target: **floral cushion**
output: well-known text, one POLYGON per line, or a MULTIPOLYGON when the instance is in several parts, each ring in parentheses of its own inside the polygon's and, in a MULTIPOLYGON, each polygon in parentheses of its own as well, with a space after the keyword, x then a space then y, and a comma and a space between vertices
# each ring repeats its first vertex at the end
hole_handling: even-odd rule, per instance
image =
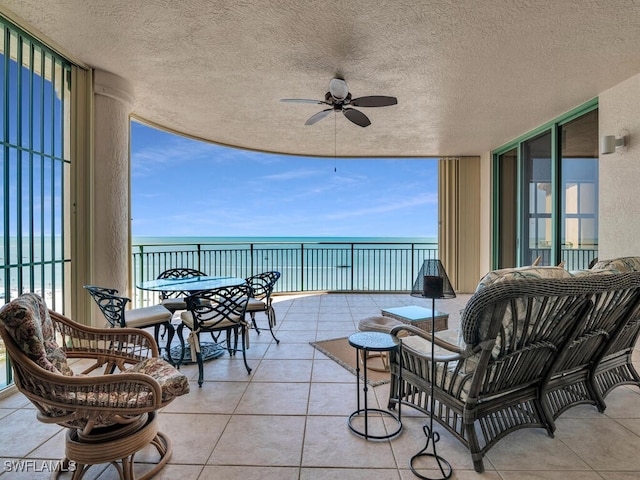
POLYGON ((603 270, 610 269, 616 270, 619 272, 625 272, 640 271, 640 257, 634 256, 630 256, 626 257, 621 257, 613 259, 607 260, 598 261, 595 265, 592 266, 591 270, 603 270))
POLYGON ((178 396, 189 393, 189 383, 187 377, 167 362, 157 357, 153 357, 140 362, 125 371, 128 373, 142 373, 150 376, 158 382, 162 391, 162 398, 163 402, 169 401, 178 396))
POLYGON ((55 339, 55 330, 46 305, 39 295, 27 292, 4 306, 0 312, 0 319, 4 324, 7 331, 25 354, 41 367, 51 372, 70 376, 74 374, 67 364, 66 355, 55 339))

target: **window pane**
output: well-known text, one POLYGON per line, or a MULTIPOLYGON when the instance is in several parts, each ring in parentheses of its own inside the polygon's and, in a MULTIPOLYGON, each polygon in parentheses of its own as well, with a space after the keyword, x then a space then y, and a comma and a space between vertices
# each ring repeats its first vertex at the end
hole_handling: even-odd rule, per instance
POLYGON ((572 270, 586 268, 591 260, 597 257, 598 240, 597 235, 598 187, 598 113, 596 109, 562 126, 560 133, 562 149, 561 154, 562 218, 561 242, 562 246, 562 258, 567 268, 572 270))
POLYGON ((527 220, 522 223, 526 231, 522 233, 524 240, 521 244, 521 264, 526 265, 532 263, 538 256, 542 256, 541 265, 549 265, 551 261, 551 249, 553 238, 552 219, 551 215, 553 206, 553 192, 551 187, 552 175, 551 152, 551 131, 523 143, 523 183, 529 191, 523 206, 523 217, 527 220))

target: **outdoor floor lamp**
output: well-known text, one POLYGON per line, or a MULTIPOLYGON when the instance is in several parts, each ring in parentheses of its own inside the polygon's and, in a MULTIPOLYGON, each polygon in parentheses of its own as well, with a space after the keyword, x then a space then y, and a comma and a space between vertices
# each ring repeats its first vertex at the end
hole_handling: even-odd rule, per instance
MULTIPOLYGON (((410 459, 410 469, 417 477, 428 480, 449 479, 452 474, 452 468, 449 462, 436 453, 436 444, 441 436, 433 430, 433 414, 435 406, 434 391, 434 383, 436 372, 435 363, 433 359, 435 355, 435 344, 432 340, 431 345, 430 400, 429 423, 423 427, 427 440, 425 447, 410 459), (413 464, 416 459, 425 456, 432 457, 437 464, 442 476, 437 479, 419 474, 415 469, 413 464), (432 447, 432 453, 428 451, 430 443, 432 447)), ((435 299, 455 299, 456 295, 441 261, 437 259, 426 259, 423 264, 413 284, 411 295, 418 297, 428 298, 432 299, 431 313, 432 317, 431 326, 431 335, 435 336, 435 299)))

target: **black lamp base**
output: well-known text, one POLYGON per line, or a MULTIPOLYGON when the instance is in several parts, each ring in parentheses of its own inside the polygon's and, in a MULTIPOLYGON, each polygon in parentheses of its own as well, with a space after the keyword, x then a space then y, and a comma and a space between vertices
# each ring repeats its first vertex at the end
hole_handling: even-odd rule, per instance
POLYGON ((441 456, 437 455, 436 450, 436 444, 439 440, 439 434, 431 429, 429 426, 425 425, 423 428, 424 432, 427 437, 427 441, 425 447, 410 459, 410 470, 419 478, 427 480, 445 480, 451 477, 452 473, 452 468, 448 461, 441 456), (435 477, 429 477, 419 474, 416 470, 414 463, 419 457, 430 457, 434 459, 441 474, 441 476, 435 477), (431 443, 433 452, 427 452, 431 443))

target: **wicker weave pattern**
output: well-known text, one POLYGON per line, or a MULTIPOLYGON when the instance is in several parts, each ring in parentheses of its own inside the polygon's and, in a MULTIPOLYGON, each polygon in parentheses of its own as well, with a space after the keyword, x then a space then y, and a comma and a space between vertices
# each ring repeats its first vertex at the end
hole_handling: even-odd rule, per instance
MULTIPOLYGON (((640 272, 612 275, 595 275, 558 279, 523 279, 499 282, 482 288, 471 297, 461 319, 461 328, 467 347, 463 349, 436 340, 446 352, 435 356, 437 376, 434 380, 435 418, 469 448, 477 471, 484 471, 482 457, 493 445, 510 432, 524 427, 543 427, 551 434, 555 428, 553 418, 558 409, 588 397, 593 403, 595 386, 577 380, 583 375, 569 376, 566 369, 582 365, 591 352, 604 352, 635 315, 640 297, 640 272), (509 325, 505 327, 504 320, 507 310, 510 316, 509 325)), ((392 380, 389 404, 390 408, 401 401, 427 413, 430 407, 430 353, 402 345, 402 385, 399 381, 399 354, 391 355, 392 380)), ((398 335, 404 330, 429 340, 431 335, 409 326, 398 326, 391 332, 398 335)))

